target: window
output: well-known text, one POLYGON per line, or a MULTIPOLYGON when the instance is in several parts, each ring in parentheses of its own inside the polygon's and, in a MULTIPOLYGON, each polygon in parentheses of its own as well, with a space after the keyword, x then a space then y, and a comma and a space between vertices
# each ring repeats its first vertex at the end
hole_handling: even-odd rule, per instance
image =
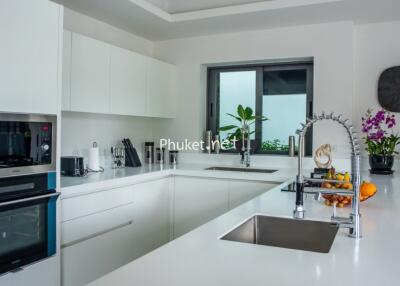
MULTIPOLYGON (((255 153, 264 154, 288 154, 288 137, 295 134, 301 123, 306 121, 306 117, 312 115, 313 103, 313 63, 306 63, 240 66, 236 67, 217 67, 208 69, 208 88, 207 123, 208 129, 213 131, 213 135, 219 133, 221 140, 226 139, 230 131, 218 132, 219 127, 230 125, 237 125, 238 122, 226 113, 236 114, 237 107, 240 103, 245 107, 251 107, 257 116, 266 116, 268 120, 262 122, 258 121, 252 128, 252 145, 255 153)), ((312 155, 312 128, 307 132, 306 143, 306 155, 312 155)), ((237 152, 233 149, 225 152, 237 152)))

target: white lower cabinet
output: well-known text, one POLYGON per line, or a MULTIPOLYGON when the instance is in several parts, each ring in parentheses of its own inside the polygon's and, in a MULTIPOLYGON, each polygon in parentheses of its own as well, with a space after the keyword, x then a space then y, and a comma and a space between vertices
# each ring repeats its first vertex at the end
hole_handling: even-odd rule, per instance
POLYGON ((170 237, 169 200, 169 178, 167 178, 116 189, 108 190, 84 196, 62 200, 63 211, 62 234, 62 286, 82 286, 110 272, 168 242, 170 237))
POLYGON ((259 182, 249 181, 233 181, 233 180, 229 182, 229 208, 232 209, 242 204, 271 189, 277 185, 273 183, 259 182))
POLYGON ((76 244, 61 249, 62 279, 62 286, 82 286, 118 268, 134 259, 134 241, 132 237, 135 227, 134 223, 119 227, 116 229, 94 237, 76 244))
POLYGON ((139 257, 168 242, 170 239, 171 228, 170 215, 169 184, 169 178, 167 178, 140 184, 134 186, 133 194, 134 204, 134 223, 135 227, 133 233, 133 239, 135 242, 135 258, 139 257))
POLYGON ((228 198, 228 181, 224 180, 192 177, 178 177, 180 176, 174 178, 174 223, 173 230, 174 238, 178 237, 222 214, 229 210, 228 198))
POLYGON ((93 193, 61 200, 62 210, 61 240, 62 286, 82 286, 167 243, 170 239, 178 237, 211 220, 235 207, 272 188, 275 184, 259 182, 176 176, 93 193))
POLYGON ((219 179, 215 179, 192 177, 174 177, 174 208, 173 237, 176 238, 215 218, 220 215, 261 194, 277 185, 273 183, 219 179))

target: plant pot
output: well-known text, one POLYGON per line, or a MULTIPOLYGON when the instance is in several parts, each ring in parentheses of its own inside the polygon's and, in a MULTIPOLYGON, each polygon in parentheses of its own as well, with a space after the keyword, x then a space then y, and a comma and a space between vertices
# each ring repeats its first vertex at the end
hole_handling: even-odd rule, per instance
POLYGON ((370 155, 369 158, 369 162, 371 169, 371 171, 380 172, 391 172, 393 166, 394 160, 394 156, 390 155, 370 155))
MULTIPOLYGON (((250 144, 251 150, 250 149, 250 154, 254 154, 255 151, 258 146, 256 141, 255 140, 251 140, 250 144)), ((235 142, 235 147, 237 152, 241 154, 242 154, 242 140, 239 140, 235 142)))

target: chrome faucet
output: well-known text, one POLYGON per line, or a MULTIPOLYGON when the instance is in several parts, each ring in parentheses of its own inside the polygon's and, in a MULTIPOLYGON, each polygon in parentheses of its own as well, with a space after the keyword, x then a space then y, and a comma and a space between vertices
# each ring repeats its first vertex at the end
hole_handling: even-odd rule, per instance
POLYGON ((353 131, 353 126, 348 124, 349 119, 343 120, 342 115, 336 116, 332 113, 327 115, 323 112, 320 116, 314 114, 312 118, 308 118, 306 124, 301 124, 302 128, 296 131, 299 136, 298 170, 298 174, 296 180, 296 205, 293 213, 295 219, 303 219, 305 211, 303 204, 304 193, 305 189, 305 182, 320 182, 341 183, 343 181, 307 178, 303 176, 302 164, 303 152, 304 138, 308 129, 317 121, 330 120, 338 123, 346 129, 350 141, 351 149, 351 167, 352 191, 326 189, 324 188, 312 188, 306 192, 311 193, 315 193, 317 199, 323 194, 352 195, 352 209, 349 217, 340 217, 336 216, 336 205, 334 208, 334 213, 332 217, 332 221, 339 224, 340 226, 349 228, 350 232, 350 236, 357 239, 361 238, 361 226, 359 209, 360 181, 361 183, 360 172, 360 154, 357 133, 353 131))
POLYGON ((241 164, 245 165, 246 167, 250 167, 250 153, 251 147, 250 132, 250 128, 248 125, 244 125, 241 129, 242 137, 242 145, 241 160, 241 164), (248 137, 245 139, 246 135, 248 137))

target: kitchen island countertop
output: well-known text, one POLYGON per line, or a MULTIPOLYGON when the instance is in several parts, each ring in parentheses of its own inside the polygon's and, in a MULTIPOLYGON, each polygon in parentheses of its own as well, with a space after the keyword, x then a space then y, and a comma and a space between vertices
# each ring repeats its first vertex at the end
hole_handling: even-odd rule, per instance
MULTIPOLYGON (((219 240, 221 236, 256 213, 291 218, 296 194, 281 191, 282 186, 289 182, 284 183, 267 192, 213 220, 91 283, 90 286, 128 285, 155 286, 165 285, 178 286, 199 285, 206 286, 281 285, 289 286, 296 285, 364 285, 397 285, 399 278, 398 270, 400 251, 400 224, 397 220, 400 216, 400 176, 375 176, 364 173, 362 178, 377 183, 379 191, 376 196, 365 202, 361 203, 363 238, 358 241, 348 237, 348 229, 340 229, 331 249, 328 254, 319 253, 219 240)), ((314 196, 308 194, 305 199, 306 219, 329 220, 333 210, 314 200, 314 196)), ((339 215, 347 215, 350 208, 339 209, 339 215)))

